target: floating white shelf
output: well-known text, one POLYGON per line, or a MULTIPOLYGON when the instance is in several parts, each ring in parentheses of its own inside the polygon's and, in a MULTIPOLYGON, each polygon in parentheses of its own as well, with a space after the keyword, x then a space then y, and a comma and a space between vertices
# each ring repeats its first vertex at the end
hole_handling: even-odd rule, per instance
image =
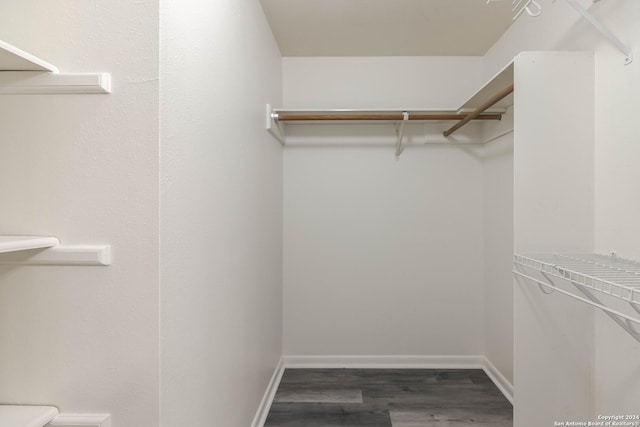
POLYGON ((109 414, 60 414, 45 427, 111 427, 111 418, 109 414))
POLYGON ((111 427, 111 418, 109 414, 59 414, 58 408, 51 406, 9 405, 4 405, 0 404, 0 427, 111 427))
POLYGON ((58 73, 59 71, 57 67, 41 59, 5 42, 0 40, 0 71, 44 71, 58 73))
POLYGON ((57 408, 49 406, 6 405, 0 405, 0 426, 5 427, 43 427, 56 418, 59 413, 57 408))
POLYGON ((92 266, 107 266, 111 264, 111 245, 61 245, 58 239, 54 237, 30 236, 0 236, 0 265, 69 265, 92 266), (43 249, 34 253, 33 249, 43 249))
POLYGON ((54 237, 36 236, 0 236, 0 253, 20 251, 33 249, 46 248, 56 246, 60 243, 58 239, 54 237))
POLYGON ((29 94, 106 94, 111 92, 111 81, 110 74, 106 73, 82 74, 60 74, 36 72, 24 71, 4 71, 0 73, 0 95, 29 94))
POLYGON ((111 92, 111 79, 109 73, 92 73, 74 74, 60 73, 57 67, 39 58, 5 42, 0 40, 0 95, 23 94, 105 94, 111 92))

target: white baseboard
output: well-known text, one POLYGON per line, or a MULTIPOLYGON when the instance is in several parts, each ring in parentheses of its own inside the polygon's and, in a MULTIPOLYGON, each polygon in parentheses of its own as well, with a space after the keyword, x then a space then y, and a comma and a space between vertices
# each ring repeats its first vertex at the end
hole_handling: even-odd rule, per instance
POLYGON ((281 358, 276 367, 256 413, 250 427, 263 427, 267 417, 280 382, 284 373, 285 368, 283 358, 281 358))
POLYGON ((483 369, 484 356, 284 356, 284 364, 285 368, 351 368, 374 369, 483 369))
POLYGON ((514 393, 513 386, 502 374, 485 356, 483 363, 483 369, 487 375, 494 383, 502 393, 509 401, 513 405, 514 398, 513 400, 514 393))
POLYGON ((48 423, 45 427, 111 427, 111 420, 110 415, 106 414, 91 415, 81 414, 60 414, 55 419, 48 423))

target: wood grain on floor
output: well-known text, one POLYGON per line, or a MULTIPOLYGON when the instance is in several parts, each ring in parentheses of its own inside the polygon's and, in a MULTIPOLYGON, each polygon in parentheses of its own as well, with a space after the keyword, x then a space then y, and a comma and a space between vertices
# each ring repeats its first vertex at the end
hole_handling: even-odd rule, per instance
POLYGON ((364 369, 286 369, 264 427, 459 427, 463 426, 494 427, 512 427, 512 406, 482 370, 364 369))

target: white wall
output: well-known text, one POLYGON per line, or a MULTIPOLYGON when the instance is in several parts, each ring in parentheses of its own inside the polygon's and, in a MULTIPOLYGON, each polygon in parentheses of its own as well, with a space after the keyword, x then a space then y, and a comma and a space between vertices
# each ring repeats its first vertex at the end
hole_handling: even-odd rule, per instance
POLYGON ((640 124, 632 115, 640 95, 640 27, 637 23, 640 18, 640 3, 636 1, 603 2, 598 11, 598 16, 618 34, 620 38, 634 48, 636 60, 628 66, 621 66, 623 55, 603 42, 599 42, 596 60, 595 114, 596 118, 595 127, 596 136, 595 191, 596 248, 605 253, 615 251, 621 256, 640 260, 640 245, 634 237, 640 234, 640 225, 637 220, 640 215, 640 199, 628 195, 637 193, 637 183, 640 179, 640 169, 635 161, 640 153, 640 148, 637 142, 640 134, 640 124))
MULTIPOLYGON (((637 196, 640 179, 640 169, 636 161, 640 156, 640 122, 633 117, 640 93, 640 2, 630 1, 604 2, 598 10, 598 15, 612 28, 620 38, 633 47, 636 58, 629 66, 621 66, 622 54, 603 43, 599 43, 596 57, 595 116, 595 159, 595 249, 601 253, 615 252, 620 256, 640 261, 640 243, 637 237, 640 233, 640 201, 637 196)), ((596 413, 638 412, 640 397, 640 383, 637 362, 640 358, 640 344, 602 313, 596 313, 596 344, 595 367, 597 387, 595 391, 596 413), (636 366, 631 371, 628 366, 636 366)), ((633 313, 626 304, 619 310, 633 313)))
MULTIPOLYGON (((484 75, 486 79, 490 78, 519 53, 525 51, 578 50, 593 50, 594 45, 599 38, 596 32, 589 25, 582 21, 579 14, 565 1, 539 0, 543 12, 536 18, 523 14, 488 51, 484 57, 484 75)), ((581 5, 589 8, 590 0, 578 0, 581 5)), ((607 0, 603 3, 620 3, 620 0, 607 0)))
MULTIPOLYGON (((594 68, 593 55, 589 52, 566 53, 530 52, 518 55, 515 63, 514 132, 514 251, 519 254, 542 252, 569 252, 588 253, 593 251, 593 102, 594 68), (569 172, 566 159, 571 159, 569 172)), ((591 307, 558 294, 545 295, 530 281, 518 278, 514 292, 514 383, 515 387, 514 424, 523 427, 551 426, 556 421, 576 420, 585 421, 590 418, 594 342, 593 337, 593 315, 591 307)))
POLYGON ((105 412, 113 414, 113 426, 158 427, 158 304, 158 2, 79 2, 62 0, 53 2, 17 2, 0 0, 0 38, 58 65, 63 72, 112 72, 114 91, 109 95, 0 96, 0 234, 38 234, 58 236, 64 244, 111 243, 114 257, 110 267, 1 267, 0 272, 0 403, 54 404, 64 412, 105 412))
POLYGON ((264 128, 265 103, 281 104, 281 59, 258 1, 252 0, 164 2, 161 13, 162 72, 161 137, 161 314, 162 342, 161 399, 163 427, 222 425, 232 427, 246 427, 250 424, 282 351, 282 153, 280 145, 268 135, 264 128))
MULTIPOLYGON (((370 134, 358 127, 343 129, 344 134, 308 128, 291 133, 298 136, 304 132, 312 136, 311 143, 294 138, 293 144, 285 149, 284 174, 284 314, 285 355, 476 355, 482 353, 483 262, 482 163, 477 152, 453 146, 422 145, 418 130, 413 135, 412 144, 397 161, 394 156, 392 125, 382 125, 370 134)), ((288 107, 361 108, 441 106, 456 109, 480 84, 481 58, 284 58, 284 105, 288 107)))
POLYGON ((318 57, 284 57, 283 62, 284 66, 283 89, 284 107, 291 108, 429 108, 457 109, 483 83, 481 74, 483 57, 318 57))
MULTIPOLYGON (((595 50, 595 102, 594 125, 595 130, 594 179, 594 247, 596 252, 605 253, 615 251, 621 256, 640 260, 640 247, 637 242, 640 202, 629 194, 636 194, 640 171, 635 161, 638 157, 637 136, 640 132, 640 124, 631 118, 640 92, 638 59, 630 65, 623 66, 623 55, 608 43, 572 9, 564 2, 543 1, 543 14, 537 19, 523 16, 485 56, 485 76, 490 76, 521 50, 565 50, 580 49, 595 50)), ((640 397, 640 382, 636 381, 637 373, 629 371, 628 366, 634 366, 640 355, 640 345, 601 313, 596 313, 596 323, 594 381, 594 414, 635 411, 640 397)), ((637 57, 640 38, 640 28, 637 24, 640 18, 640 3, 632 0, 605 0, 591 7, 590 11, 634 50, 637 57)), ((516 378, 516 396, 518 387, 516 378)))
MULTIPOLYGON (((513 134, 508 134, 484 146, 484 156, 484 284, 485 317, 484 322, 484 354, 509 382, 513 385, 513 284, 511 269, 513 258, 513 134)), ((499 126, 505 131, 513 128, 513 109, 508 109, 499 126)))

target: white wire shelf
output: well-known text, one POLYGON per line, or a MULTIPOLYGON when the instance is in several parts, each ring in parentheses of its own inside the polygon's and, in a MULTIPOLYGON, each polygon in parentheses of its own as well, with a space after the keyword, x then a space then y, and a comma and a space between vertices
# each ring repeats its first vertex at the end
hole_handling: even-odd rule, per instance
POLYGON ((635 339, 640 342, 640 317, 636 316, 640 313, 640 262, 610 256, 595 254, 528 254, 514 256, 514 263, 516 267, 512 272, 516 275, 538 285, 543 293, 548 294, 557 292, 597 308, 601 310, 635 339), (606 302, 600 300, 595 293, 607 295, 621 301, 628 303, 635 312, 633 316, 608 306, 606 302), (568 281, 576 287, 585 297, 580 296, 559 287, 553 282, 552 277, 563 279, 568 281), (523 272, 521 267, 535 270, 543 276, 546 282, 523 272))
POLYGON ((595 254, 528 254, 514 256, 515 264, 532 268, 548 275, 567 280, 585 288, 636 304, 640 304, 640 262, 610 256, 595 254))

